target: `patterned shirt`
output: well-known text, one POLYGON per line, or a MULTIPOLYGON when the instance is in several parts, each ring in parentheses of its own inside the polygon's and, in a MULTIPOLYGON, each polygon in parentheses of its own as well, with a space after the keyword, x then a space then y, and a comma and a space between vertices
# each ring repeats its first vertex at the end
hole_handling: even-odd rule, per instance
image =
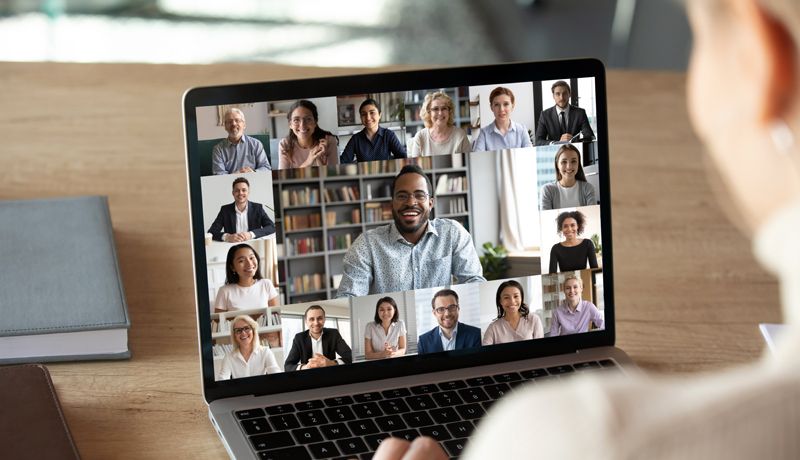
POLYGON ((452 285, 454 277, 456 284, 485 281, 477 254, 469 233, 457 222, 450 219, 433 219, 428 222, 426 231, 417 244, 410 243, 400 234, 394 223, 366 231, 359 236, 345 255, 343 262, 343 275, 336 297, 358 296, 452 285))
POLYGON ((212 171, 214 175, 233 174, 245 167, 249 167, 256 171, 262 172, 271 170, 263 145, 259 140, 243 134, 238 143, 234 144, 226 138, 221 141, 213 147, 212 154, 212 171))

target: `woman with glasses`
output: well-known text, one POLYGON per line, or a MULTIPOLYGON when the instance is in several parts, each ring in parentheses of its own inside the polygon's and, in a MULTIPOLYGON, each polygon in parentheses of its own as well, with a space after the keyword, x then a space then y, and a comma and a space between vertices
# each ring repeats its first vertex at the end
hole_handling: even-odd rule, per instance
POLYGON ((496 296, 497 316, 489 325, 483 337, 482 344, 489 345, 541 338, 544 336, 542 322, 536 314, 530 313, 529 307, 524 300, 524 291, 521 284, 513 279, 500 284, 497 290, 496 296))
POLYGON ((289 124, 289 132, 279 145, 279 169, 298 168, 317 166, 336 165, 338 161, 338 140, 334 135, 318 126, 318 114, 317 107, 309 100, 298 100, 288 110, 287 117, 289 124))
POLYGON ((221 380, 277 373, 282 372, 270 348, 261 344, 258 338, 258 324, 249 315, 239 315, 232 321, 230 338, 233 349, 225 355, 216 380, 221 380))
POLYGON ((557 232, 566 239, 552 246, 550 254, 548 273, 586 269, 588 264, 589 268, 597 268, 598 266, 594 245, 591 239, 579 238, 585 229, 586 217, 578 210, 559 213, 557 220, 557 232))
POLYGON ((594 186, 587 182, 581 163, 580 152, 573 144, 565 144, 560 147, 555 156, 556 181, 543 185, 540 194, 540 210, 547 210, 581 206, 596 205, 597 201, 594 186))
POLYGON ((399 311, 394 298, 386 296, 378 300, 375 312, 374 321, 367 323, 365 330, 365 359, 379 359, 403 356, 406 352, 406 328, 404 322, 399 319, 399 311))
POLYGON ((494 121, 488 125, 481 128, 477 138, 472 146, 474 151, 483 151, 516 148, 532 147, 530 135, 526 126, 511 119, 515 104, 515 98, 513 93, 509 88, 497 87, 489 94, 490 107, 494 117, 494 121))
POLYGON ((420 112, 425 127, 416 133, 412 141, 412 157, 422 156, 471 152, 471 146, 466 132, 454 124, 454 114, 455 108, 451 98, 443 92, 432 92, 425 96, 420 112))
POLYGON ((279 306, 279 294, 270 279, 263 278, 260 272, 260 259, 255 250, 249 244, 239 244, 231 247, 228 252, 226 262, 226 284, 219 288, 213 307, 215 313, 235 310, 265 308, 269 306, 279 306))

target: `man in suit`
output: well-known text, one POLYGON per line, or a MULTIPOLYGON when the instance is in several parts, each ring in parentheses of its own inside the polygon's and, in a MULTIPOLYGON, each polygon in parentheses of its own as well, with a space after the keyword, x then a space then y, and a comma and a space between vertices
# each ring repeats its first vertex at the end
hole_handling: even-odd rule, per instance
POLYGON ((543 110, 539 117, 536 132, 536 145, 544 145, 569 142, 580 133, 582 134, 581 141, 589 141, 595 138, 584 109, 569 104, 571 93, 569 85, 561 80, 554 83, 551 88, 552 93, 555 104, 553 107, 543 110))
POLYGON ((292 346, 285 361, 285 371, 304 370, 352 363, 352 351, 336 329, 324 328, 325 318, 325 310, 319 305, 311 305, 305 312, 304 317, 307 330, 296 334, 293 340, 292 346))
POLYGON ((481 346, 481 333, 479 328, 458 322, 459 314, 458 294, 450 289, 444 289, 435 293, 432 300, 432 312, 439 325, 428 332, 420 336, 418 340, 418 354, 422 354, 477 347, 481 346))
POLYGON ((223 115, 224 126, 228 136, 213 147, 212 152, 212 171, 214 175, 245 173, 257 171, 264 172, 272 170, 263 145, 258 139, 244 135, 246 124, 244 113, 239 108, 229 108, 223 115))
POLYGON ((208 231, 215 241, 223 241, 233 243, 237 243, 266 236, 275 233, 275 226, 272 220, 268 217, 262 204, 249 201, 249 181, 242 176, 233 181, 232 194, 234 198, 233 203, 222 206, 215 220, 208 231))

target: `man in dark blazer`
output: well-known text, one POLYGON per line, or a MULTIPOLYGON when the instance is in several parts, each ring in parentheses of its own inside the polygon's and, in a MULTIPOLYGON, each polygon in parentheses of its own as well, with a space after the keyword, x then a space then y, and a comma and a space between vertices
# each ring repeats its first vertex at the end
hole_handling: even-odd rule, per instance
POLYGON ((536 139, 536 145, 571 142, 573 137, 582 132, 581 141, 589 141, 595 138, 584 109, 569 104, 571 92, 568 84, 564 81, 557 81, 552 85, 551 89, 555 105, 550 108, 543 110, 539 117, 535 135, 536 139))
POLYGON ((417 349, 418 354, 422 354, 477 347, 481 346, 481 333, 479 328, 458 322, 459 312, 458 295, 455 291, 448 289, 443 289, 434 294, 432 301, 432 312, 439 325, 419 337, 417 349))
POLYGON ((336 329, 324 328, 325 318, 325 311, 320 305, 311 305, 305 312, 304 317, 307 330, 296 334, 284 365, 285 371, 303 370, 352 363, 352 351, 336 329))
POLYGON ((259 203, 249 201, 249 181, 242 176, 233 181, 233 187, 232 194, 235 202, 222 206, 215 220, 208 231, 215 241, 224 241, 234 243, 242 242, 258 238, 275 233, 275 224, 267 215, 263 205, 259 203), (246 228, 237 227, 238 214, 246 214, 246 228))

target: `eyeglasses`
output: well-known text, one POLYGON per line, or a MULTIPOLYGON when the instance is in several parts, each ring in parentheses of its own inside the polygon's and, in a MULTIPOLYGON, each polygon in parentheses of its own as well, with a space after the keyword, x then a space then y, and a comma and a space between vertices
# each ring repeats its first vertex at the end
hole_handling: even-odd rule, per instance
POLYGON ((416 202, 422 202, 426 200, 430 196, 427 192, 417 191, 411 194, 404 192, 400 192, 396 193, 393 197, 394 201, 399 202, 406 202, 409 198, 413 197, 416 202))
POLYGON ((431 112, 436 113, 449 112, 449 107, 445 106, 443 107, 432 107, 428 110, 431 112))
POLYGON ((307 125, 311 124, 315 121, 313 117, 294 117, 289 120, 291 124, 296 126, 301 124, 301 122, 302 122, 307 125))
POLYGON ((433 311, 438 315, 442 315, 446 312, 453 313, 457 312, 459 309, 459 305, 455 304, 453 304, 448 306, 435 308, 433 311))
POLYGON ((237 335, 245 333, 250 333, 252 330, 253 329, 249 326, 246 327, 236 328, 233 329, 234 334, 237 335))

